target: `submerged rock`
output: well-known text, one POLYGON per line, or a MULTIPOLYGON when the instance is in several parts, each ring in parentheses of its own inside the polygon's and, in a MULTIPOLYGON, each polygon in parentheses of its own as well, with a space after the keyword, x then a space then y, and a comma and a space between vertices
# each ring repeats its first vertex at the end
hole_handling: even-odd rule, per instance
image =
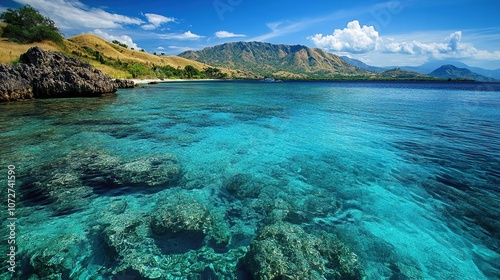
POLYGON ((166 185, 170 185, 178 181, 181 177, 181 168, 176 158, 170 154, 155 154, 150 156, 138 158, 138 159, 121 164, 116 169, 116 174, 115 174, 117 183, 125 185, 129 185, 144 184, 148 186, 166 185))
MULTIPOLYGON (((106 263, 107 271, 117 277, 123 274, 136 274, 139 279, 174 279, 174 275, 180 279, 200 279, 195 277, 201 274, 214 276, 221 273, 220 269, 215 269, 214 264, 217 268, 234 266, 246 251, 238 248, 221 259, 223 253, 215 252, 213 244, 217 241, 229 243, 229 233, 227 226, 223 234, 216 231, 224 228, 225 222, 215 211, 198 201, 183 195, 161 196, 158 201, 160 205, 150 210, 148 206, 144 211, 137 212, 136 203, 131 200, 116 198, 99 216, 101 247, 110 263, 106 263), (211 267, 209 271, 205 269, 210 263, 211 267)), ((235 272, 228 270, 228 275, 235 272)))
POLYGON ((243 260, 244 265, 248 269, 255 279, 362 279, 364 275, 359 261, 356 255, 352 252, 332 235, 322 232, 315 234, 308 234, 299 226, 283 222, 279 222, 265 227, 251 243, 249 251, 243 260))
POLYGON ((0 65, 0 102, 14 101, 19 100, 37 98, 70 97, 89 97, 100 96, 107 93, 115 93, 118 87, 117 84, 107 75, 103 74, 100 70, 92 69, 91 65, 78 59, 66 57, 62 54, 57 52, 44 51, 39 47, 32 47, 25 53, 20 56, 20 63, 15 65, 0 65))
POLYGON ((135 271, 148 279, 158 279, 161 275, 161 270, 158 269, 160 260, 154 256, 160 256, 161 253, 148 233, 146 213, 139 213, 143 215, 135 213, 123 213, 119 215, 104 215, 103 219, 107 222, 106 226, 102 231, 102 238, 104 245, 105 252, 110 260, 114 260, 112 274, 119 274, 125 271, 135 271))
MULTIPOLYGON (((55 215, 68 214, 78 210, 84 209, 92 198, 93 191, 92 188, 83 185, 77 173, 67 168, 56 169, 50 164, 45 164, 30 171, 31 178, 25 180, 20 187, 24 190, 21 196, 23 204, 31 206, 38 205, 48 205, 55 215)), ((54 163, 60 163, 59 160, 54 163)))
MULTIPOLYGON (((224 246, 228 244, 230 240, 229 225, 218 215, 209 210, 206 206, 197 201, 184 198, 181 198, 176 200, 172 200, 164 204, 158 206, 153 212, 150 225, 152 232, 157 235, 163 236, 161 240, 190 237, 192 248, 184 248, 187 249, 197 249, 203 245, 207 241, 216 246, 224 246)), ((181 251, 186 251, 182 248, 177 249, 181 251)), ((166 249, 171 249, 160 246, 166 249)))
POLYGON ((210 214, 205 206, 196 201, 179 201, 178 203, 172 204, 169 203, 156 208, 154 211, 153 217, 151 223, 151 228, 153 233, 161 235, 168 234, 177 234, 183 232, 199 232, 205 234, 205 232, 211 222, 210 214))
POLYGON ((154 192, 173 185, 182 177, 182 169, 176 158, 171 154, 154 154, 124 159, 102 150, 86 149, 75 151, 32 168, 23 179, 21 185, 22 190, 21 201, 27 206, 48 206, 57 215, 67 214, 85 208, 91 200, 95 198, 97 194, 119 194, 125 192, 154 192))
POLYGON ((236 174, 228 179, 224 182, 223 187, 233 196, 238 199, 251 198, 256 198, 260 193, 262 186, 259 181, 254 179, 251 175, 247 174, 236 174))
POLYGON ((182 176, 182 170, 180 164, 174 155, 168 153, 162 154, 157 153, 129 159, 123 159, 102 151, 87 150, 82 153, 77 153, 71 156, 79 159, 77 160, 69 161, 73 168, 81 173, 83 183, 87 184, 93 187, 96 192, 105 192, 117 188, 135 186, 153 187, 160 186, 170 186, 176 183, 182 176))
POLYGON ((28 279, 26 275, 32 274, 29 279, 70 279, 70 272, 79 266, 79 262, 82 261, 82 255, 88 254, 90 250, 87 240, 87 236, 72 233, 60 236, 56 241, 54 237, 51 243, 41 239, 37 242, 47 242, 44 250, 40 250, 33 253, 29 256, 24 256, 29 258, 29 264, 19 273, 23 275, 18 279, 28 279))

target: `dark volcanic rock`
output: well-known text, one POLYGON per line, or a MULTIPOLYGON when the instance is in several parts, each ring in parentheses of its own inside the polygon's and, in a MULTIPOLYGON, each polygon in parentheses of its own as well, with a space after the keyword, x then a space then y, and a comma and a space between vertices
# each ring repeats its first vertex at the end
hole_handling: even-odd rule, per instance
POLYGON ((134 81, 122 79, 115 79, 115 84, 116 84, 118 88, 134 88, 136 87, 136 83, 135 85, 134 81))
POLYGON ((67 97, 86 97, 99 96, 106 93, 112 93, 116 92, 118 85, 107 75, 96 69, 92 69, 91 65, 77 59, 66 57, 60 53, 55 52, 45 51, 38 47, 33 47, 20 57, 20 64, 12 65, 0 65, 0 102, 13 101, 25 99, 40 98, 67 97))
POLYGON ((30 99, 34 98, 31 84, 34 68, 27 65, 23 64, 15 67, 6 65, 0 65, 0 102, 13 101, 23 99, 30 99))

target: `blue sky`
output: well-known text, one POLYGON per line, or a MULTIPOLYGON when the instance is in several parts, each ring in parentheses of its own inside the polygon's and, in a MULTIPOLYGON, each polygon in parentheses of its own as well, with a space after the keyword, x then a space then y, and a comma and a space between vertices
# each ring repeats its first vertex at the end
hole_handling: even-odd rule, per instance
POLYGON ((155 1, 145 0, 98 1, 92 0, 0 0, 0 12, 8 8, 17 8, 27 3, 55 21, 66 37, 87 33, 92 33, 109 40, 118 40, 132 47, 145 50, 150 53, 156 52, 174 55, 189 49, 196 50, 222 43, 237 41, 260 41, 273 43, 298 44, 322 48, 332 53, 359 59, 368 64, 378 66, 418 65, 436 59, 461 61, 473 66, 495 69, 500 68, 500 0, 392 0, 386 1, 372 0, 356 1, 344 0, 330 1, 308 0, 269 1, 255 0, 172 0, 155 1))

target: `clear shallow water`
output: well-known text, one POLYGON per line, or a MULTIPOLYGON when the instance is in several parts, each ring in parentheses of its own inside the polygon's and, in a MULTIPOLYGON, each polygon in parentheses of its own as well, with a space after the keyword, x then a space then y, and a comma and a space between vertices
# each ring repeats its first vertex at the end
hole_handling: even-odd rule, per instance
MULTIPOLYGON (((272 84, 243 82, 160 83, 143 89, 122 90, 116 98, 39 100, 0 105, 1 166, 5 171, 10 163, 16 165, 18 202, 16 211, 19 279, 35 274, 44 280, 56 275, 73 279, 107 279, 115 275, 126 275, 186 279, 245 278, 238 261, 245 256, 251 242, 262 228, 279 220, 298 225, 310 234, 320 230, 334 234, 357 255, 367 279, 498 279, 500 275, 500 93, 491 86, 476 84, 329 83, 295 82, 272 84), (192 224, 183 226, 185 236, 157 236, 151 223, 163 206, 192 224), (201 212, 215 222, 207 223, 184 218, 201 212), (185 214, 183 208, 201 210, 185 214)), ((2 250, 7 251, 7 242, 2 242, 2 250)))

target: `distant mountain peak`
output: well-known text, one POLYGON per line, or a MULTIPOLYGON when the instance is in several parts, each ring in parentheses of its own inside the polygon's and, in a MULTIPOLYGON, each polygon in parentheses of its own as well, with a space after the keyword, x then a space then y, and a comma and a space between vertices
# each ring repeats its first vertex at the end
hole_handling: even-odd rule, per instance
POLYGON ((368 65, 361 61, 356 59, 345 56, 341 56, 342 59, 348 63, 352 65, 361 69, 364 69, 372 72, 379 73, 389 69, 386 68, 373 66, 368 65))
POLYGON ((496 81, 495 79, 478 74, 466 68, 460 68, 450 64, 445 64, 428 74, 434 77, 449 79, 465 79, 472 80, 480 82, 492 82, 496 81))

